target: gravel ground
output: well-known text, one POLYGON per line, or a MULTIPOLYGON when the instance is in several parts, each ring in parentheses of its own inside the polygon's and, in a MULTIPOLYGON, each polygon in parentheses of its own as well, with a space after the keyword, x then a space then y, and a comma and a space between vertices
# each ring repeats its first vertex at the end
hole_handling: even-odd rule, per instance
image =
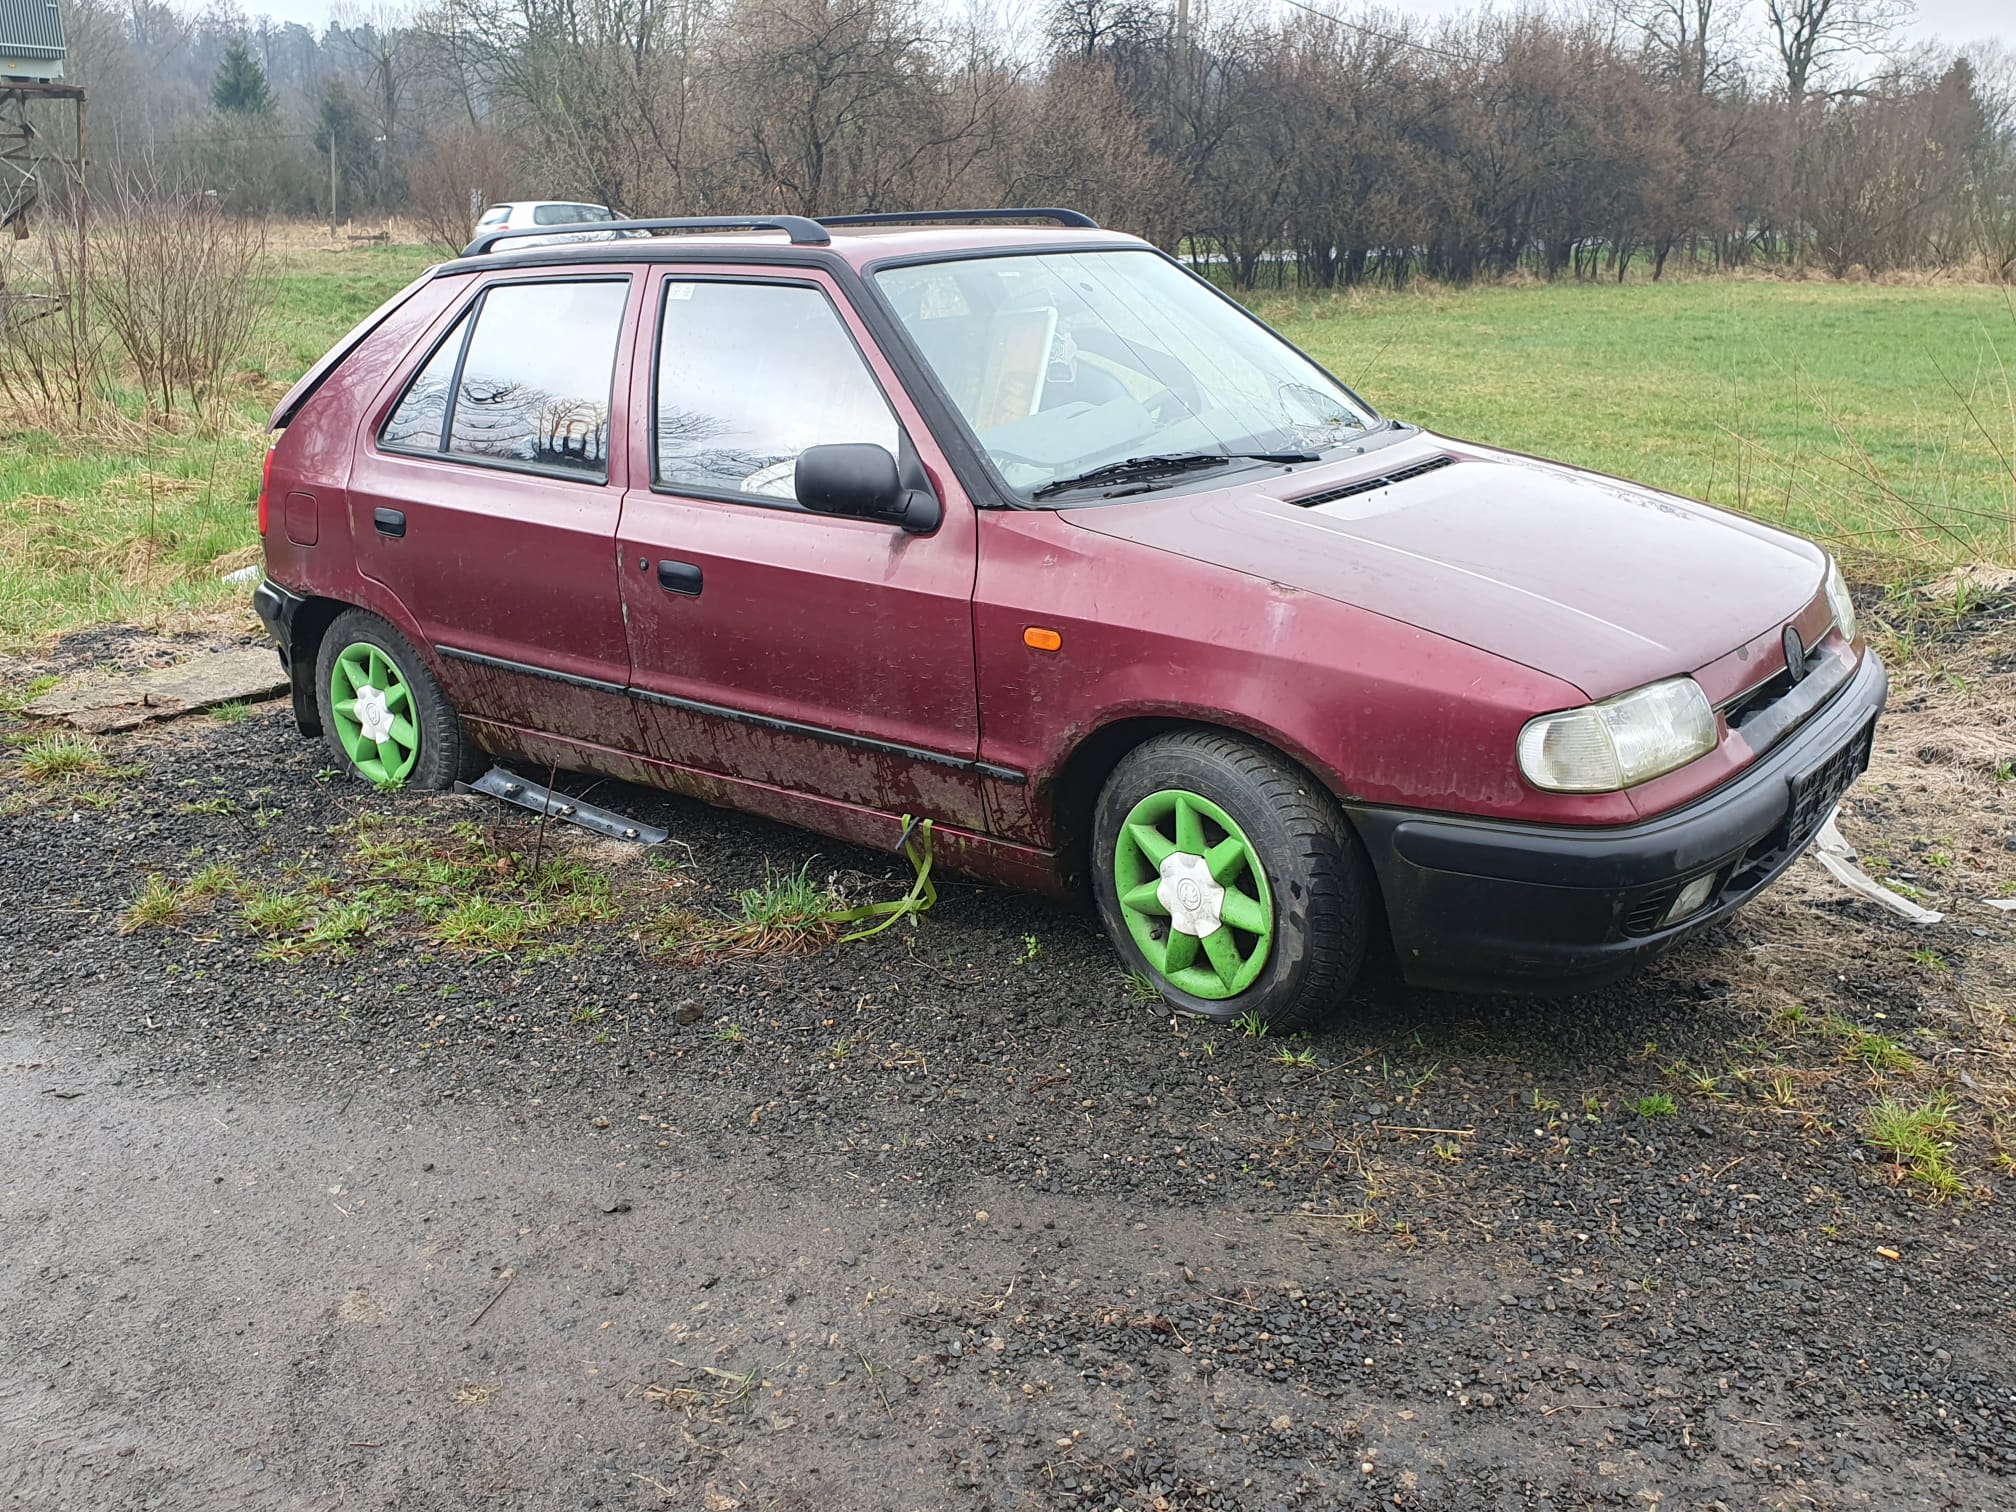
MULTIPOLYGON (((604 784, 593 797, 671 829, 678 844, 649 855, 535 830, 478 800, 378 794, 328 779, 279 706, 108 740, 103 771, 37 783, 0 757, 0 1150, 0 1492, 15 1506, 154 1508, 510 1507, 1045 1508, 2005 1507, 2016 1481, 2011 1225, 2004 1200, 2013 935, 2006 916, 1963 902, 2016 878, 2016 815, 1934 732, 2002 730, 1991 666, 1959 709, 1949 679, 1903 677, 1876 769, 1842 816, 1849 838, 1952 912, 1930 931, 1894 923, 1801 867, 1731 924, 1613 992, 1552 1004, 1411 994, 1378 970, 1337 1031, 1288 1042, 1178 1019, 1133 997, 1088 915, 952 881, 918 924, 810 954, 698 952, 662 919, 727 909, 736 890, 806 863, 858 900, 899 896, 904 865, 663 796, 604 784), (534 848, 608 884, 606 899, 499 952, 430 941, 431 916, 489 880, 386 885, 369 847, 416 834, 503 874, 534 848), (1863 1139, 1872 1106, 1950 1100, 1945 1200, 1863 1139), (246 898, 302 896, 310 913, 268 939, 240 920, 246 898), (180 888, 173 918, 119 933, 151 873, 180 888), (369 903, 354 939, 304 945, 317 920, 369 903)), ((19 671, 159 655, 158 640, 100 630, 19 671)), ((1990 615, 1964 649, 1988 668, 2005 634, 1990 615)))

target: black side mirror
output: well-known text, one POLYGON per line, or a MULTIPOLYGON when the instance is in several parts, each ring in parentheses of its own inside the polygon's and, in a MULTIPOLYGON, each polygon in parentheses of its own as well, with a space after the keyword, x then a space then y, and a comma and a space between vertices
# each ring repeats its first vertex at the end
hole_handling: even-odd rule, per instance
POLYGON ((807 511, 881 521, 896 525, 910 533, 928 533, 940 523, 943 507, 929 488, 906 486, 896 458, 886 448, 874 443, 836 443, 811 446, 798 455, 795 467, 794 488, 796 499, 807 511))

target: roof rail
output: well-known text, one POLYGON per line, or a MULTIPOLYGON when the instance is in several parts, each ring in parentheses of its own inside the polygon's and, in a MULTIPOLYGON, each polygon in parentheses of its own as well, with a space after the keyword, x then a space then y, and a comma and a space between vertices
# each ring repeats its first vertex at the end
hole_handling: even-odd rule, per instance
POLYGON ((559 236, 573 238, 592 233, 681 231, 758 230, 784 231, 795 245, 830 245, 831 238, 819 223, 809 218, 792 215, 768 217, 737 216, 615 220, 497 230, 478 234, 459 255, 466 258, 485 255, 506 239, 559 236))
POLYGON ((1080 211, 1057 208, 992 208, 965 210, 942 210, 868 213, 817 217, 817 224, 830 227, 952 222, 1045 220, 1067 227, 1098 229, 1098 223, 1080 211))

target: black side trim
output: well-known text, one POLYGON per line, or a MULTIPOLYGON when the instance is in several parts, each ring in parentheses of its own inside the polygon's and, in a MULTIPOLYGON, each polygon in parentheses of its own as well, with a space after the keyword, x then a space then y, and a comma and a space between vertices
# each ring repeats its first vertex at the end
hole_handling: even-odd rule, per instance
POLYGON ((629 697, 652 704, 719 718, 777 732, 821 740, 853 749, 899 756, 1016 785, 1027 784, 1027 775, 1019 770, 811 724, 617 684, 438 644, 435 649, 441 656, 501 670, 629 697))
POLYGON ((630 690, 619 684, 562 672, 557 670, 437 644, 434 650, 444 657, 528 676, 617 695, 627 695, 630 690))

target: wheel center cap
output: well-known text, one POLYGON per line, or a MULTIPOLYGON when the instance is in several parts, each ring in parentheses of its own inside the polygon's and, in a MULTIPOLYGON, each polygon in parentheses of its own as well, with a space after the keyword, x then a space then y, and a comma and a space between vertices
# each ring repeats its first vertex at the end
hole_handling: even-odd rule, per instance
POLYGON ((1177 852, 1167 857, 1159 869, 1158 900, 1169 913, 1173 930, 1202 938, 1220 929, 1224 888, 1214 881, 1203 858, 1193 854, 1177 852))
POLYGON ((385 692, 368 684, 357 689, 355 699, 355 713, 362 735, 374 743, 386 742, 391 735, 393 720, 385 692))

